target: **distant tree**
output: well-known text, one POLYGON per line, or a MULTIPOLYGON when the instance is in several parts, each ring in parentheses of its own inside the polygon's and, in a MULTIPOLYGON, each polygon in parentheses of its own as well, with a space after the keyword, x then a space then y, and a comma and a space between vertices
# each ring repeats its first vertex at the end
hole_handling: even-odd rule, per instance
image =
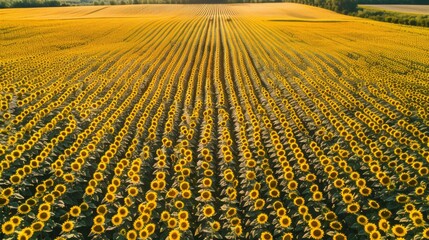
POLYGON ((416 26, 417 24, 417 22, 415 18, 410 18, 408 22, 409 26, 410 25, 416 26))

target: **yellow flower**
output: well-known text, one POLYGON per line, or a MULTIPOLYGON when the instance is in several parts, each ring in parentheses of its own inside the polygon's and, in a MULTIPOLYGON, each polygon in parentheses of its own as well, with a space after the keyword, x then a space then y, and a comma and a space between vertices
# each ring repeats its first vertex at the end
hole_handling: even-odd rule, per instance
POLYGON ((406 236, 407 232, 407 230, 404 226, 397 224, 392 227, 392 231, 394 235, 398 237, 402 237, 406 236))
POLYGON ((51 214, 49 211, 40 211, 37 215, 37 219, 39 219, 39 220, 44 222, 46 221, 50 218, 51 214))
POLYGON ((15 225, 10 221, 8 221, 2 224, 2 233, 6 235, 10 235, 14 233, 15 229, 15 225))
POLYGON ((320 228, 321 226, 321 225, 320 221, 316 219, 313 219, 309 221, 308 225, 312 228, 320 228))
POLYGON ((385 219, 381 219, 378 224, 378 226, 380 229, 381 230, 385 232, 386 232, 390 229, 390 225, 388 221, 385 219))
POLYGON ((273 238, 272 234, 268 232, 264 231, 266 232, 262 232, 261 235, 260 239, 263 240, 272 240, 273 238))
POLYGON ((33 230, 35 232, 42 231, 45 225, 44 222, 40 221, 38 221, 31 224, 32 231, 33 230))
POLYGON ((123 218, 119 215, 117 214, 113 216, 111 220, 112 220, 112 224, 115 226, 119 226, 123 221, 123 218))
POLYGON ((126 236, 127 238, 127 240, 133 240, 137 239, 137 235, 138 236, 136 231, 135 230, 131 230, 129 231, 128 231, 126 236))
POLYGON ((254 204, 254 208, 257 210, 261 210, 263 208, 265 204, 265 200, 263 199, 257 199, 254 204))
POLYGON ((173 217, 171 217, 168 221, 168 227, 171 228, 175 228, 177 225, 177 219, 176 219, 173 217))
POLYGON ((210 224, 212 229, 215 231, 219 231, 221 227, 220 223, 217 221, 215 221, 210 224))
POLYGON ((425 239, 429 239, 429 228, 425 228, 423 231, 423 238, 425 239))
POLYGON ((117 211, 118 215, 122 217, 123 218, 127 216, 129 212, 128 210, 129 209, 123 206, 122 206, 120 207, 119 207, 117 211))
POLYGON ((338 231, 342 229, 342 227, 341 223, 337 221, 334 221, 330 223, 330 227, 333 229, 338 231))
POLYGON ((74 222, 72 221, 67 221, 63 223, 62 226, 62 231, 65 232, 71 232, 69 231, 73 230, 74 226, 74 222))
POLYGON ((291 233, 286 233, 282 236, 282 240, 293 240, 293 234, 291 233))
POLYGON ((310 234, 311 232, 311 237, 314 239, 322 239, 324 235, 324 231, 322 229, 318 228, 312 228, 310 234))
POLYGON ((95 234, 100 234, 104 232, 105 230, 104 226, 102 225, 93 225, 91 228, 91 232, 95 234))
POLYGON ((370 233, 377 230, 377 226, 375 224, 371 223, 366 223, 368 224, 365 224, 364 228, 366 233, 370 233))
POLYGON ((284 228, 286 228, 290 226, 292 222, 290 217, 289 217, 285 215, 281 217, 279 223, 280 221, 280 225, 284 228))
POLYGON ((188 221, 186 220, 181 219, 180 221, 179 219, 179 228, 181 231, 185 231, 188 230, 190 225, 188 221))
POLYGON ((203 212, 203 213, 205 217, 210 217, 214 215, 215 211, 215 209, 210 205, 206 205, 205 207, 204 205, 203 212))
POLYGON ((105 215, 107 213, 107 209, 106 205, 102 204, 103 205, 99 205, 96 210, 99 215, 105 215))
POLYGON ((381 209, 378 213, 379 217, 383 219, 388 219, 390 218, 392 214, 388 209, 384 208, 385 209, 381 209))
POLYGON ((257 216, 257 220, 258 224, 265 224, 267 222, 268 218, 267 214, 263 213, 262 213, 257 216))
POLYGON ((332 239, 335 240, 347 240, 347 236, 342 233, 338 233, 334 234, 334 235, 332 239))
POLYGON ((181 238, 181 235, 179 231, 175 229, 175 230, 170 231, 169 236, 169 240, 177 240, 181 238))
POLYGON ((70 215, 74 217, 78 217, 80 215, 81 211, 81 210, 80 206, 73 206, 70 210, 70 215))

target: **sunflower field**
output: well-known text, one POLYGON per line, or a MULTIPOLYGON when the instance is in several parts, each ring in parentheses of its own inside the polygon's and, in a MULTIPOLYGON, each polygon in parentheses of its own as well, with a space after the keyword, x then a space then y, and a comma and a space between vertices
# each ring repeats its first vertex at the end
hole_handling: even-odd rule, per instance
POLYGON ((429 141, 429 29, 377 22, 337 14, 323 9, 291 3, 267 4, 102 6, 0 10, 0 239, 170 239, 289 239, 429 239, 429 141))

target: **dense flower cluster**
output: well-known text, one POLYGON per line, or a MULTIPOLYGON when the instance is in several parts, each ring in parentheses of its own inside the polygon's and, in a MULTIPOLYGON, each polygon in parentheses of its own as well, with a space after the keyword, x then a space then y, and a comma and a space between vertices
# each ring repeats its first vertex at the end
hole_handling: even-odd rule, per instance
MULTIPOLYGON (((375 31, 382 27, 361 23, 314 23, 271 21, 260 12, 277 13, 268 5, 245 7, 212 5, 170 6, 122 6, 104 8, 88 13, 87 8, 61 9, 68 16, 91 14, 104 18, 129 14, 138 17, 119 19, 60 21, 51 27, 49 21, 22 22, 23 28, 0 35, 0 40, 8 44, 9 34, 19 34, 17 46, 27 46, 26 37, 36 31, 52 41, 42 42, 53 51, 48 53, 34 46, 30 56, 21 49, 0 47, 12 55, 0 62, 0 211, 1 239, 215 239, 412 239, 429 239, 427 178, 429 174, 429 110, 428 59, 422 57, 429 48, 428 37, 411 28, 409 33, 390 33, 389 42, 381 47, 375 31), (372 49, 355 45, 346 33, 350 24, 369 28, 366 42, 372 49), (58 46, 53 45, 69 26, 81 29, 82 37, 64 37, 58 46), (398 45, 398 35, 419 38, 415 45, 398 45), (41 34, 50 26, 53 34, 41 34), (416 52, 416 58, 407 55, 411 50, 416 52), (13 57, 20 52, 23 59, 13 57), (314 29, 302 30, 312 24, 314 29), (332 30, 334 24, 341 30, 332 30)), ((14 15, 7 15, 4 22, 14 29, 14 15)))

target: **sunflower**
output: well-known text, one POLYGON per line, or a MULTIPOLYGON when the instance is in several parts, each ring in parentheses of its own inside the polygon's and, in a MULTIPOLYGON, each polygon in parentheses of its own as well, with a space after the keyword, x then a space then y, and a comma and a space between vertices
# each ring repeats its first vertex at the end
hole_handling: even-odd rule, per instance
POLYGON ((263 199, 257 199, 254 203, 254 207, 256 210, 260 210, 264 207, 265 203, 265 200, 263 199))
POLYGON ((366 225, 368 223, 368 219, 367 217, 363 215, 359 215, 357 218, 357 222, 361 225, 366 225))
POLYGON ((176 198, 176 197, 178 194, 179 193, 177 189, 173 188, 172 188, 167 192, 166 196, 167 194, 167 198, 172 198, 172 199, 176 198))
POLYGON ((284 228, 286 228, 290 226, 292 222, 291 218, 285 215, 281 217, 279 221, 281 226, 284 228))
POLYGON ((293 234, 291 233, 286 233, 282 236, 282 240, 293 240, 293 234))
POLYGON ((147 239, 149 236, 149 231, 148 233, 147 229, 143 229, 139 231, 139 237, 142 239, 147 239))
POLYGON ((181 201, 175 201, 175 207, 179 209, 182 209, 184 207, 184 203, 181 201))
POLYGON ((18 216, 15 216, 11 217, 9 221, 11 222, 16 226, 17 226, 21 223, 22 219, 22 218, 18 216))
POLYGON ((133 197, 137 196, 138 192, 138 189, 135 187, 130 187, 128 190, 128 194, 133 197))
POLYGON ((378 214, 380 218, 384 219, 388 219, 390 218, 392 214, 388 209, 384 208, 384 209, 379 210, 378 214))
POLYGON ((321 226, 321 225, 320 221, 316 219, 313 219, 309 221, 308 224, 311 228, 320 228, 321 226))
POLYGON ((419 217, 414 217, 413 219, 412 217, 413 225, 416 227, 421 227, 425 225, 425 222, 423 218, 419 217))
POLYGON ((18 175, 14 174, 16 175, 12 175, 9 180, 10 180, 11 183, 15 185, 21 183, 22 177, 23 176, 18 175))
POLYGON ((237 209, 233 207, 231 207, 227 210, 226 214, 227 218, 230 218, 235 216, 237 212, 237 209))
POLYGON ((139 231, 143 228, 144 224, 143 220, 139 218, 135 220, 133 224, 134 229, 138 231, 139 231))
POLYGON ((35 221, 37 222, 33 222, 31 225, 32 230, 35 232, 41 231, 44 227, 45 226, 44 222, 40 221, 35 221))
POLYGON ((79 216, 81 212, 81 208, 78 206, 73 206, 70 210, 70 212, 69 212, 71 216, 76 217, 78 217, 79 216))
POLYGON ((110 202, 108 203, 113 203, 115 201, 116 197, 114 193, 109 192, 107 193, 106 193, 105 197, 105 201, 110 202))
POLYGON ((154 223, 150 223, 146 225, 145 228, 148 232, 149 234, 150 235, 154 233, 156 229, 156 225, 154 223))
POLYGON ((128 210, 129 209, 123 206, 122 206, 120 207, 119 207, 117 211, 118 215, 122 217, 123 218, 127 216, 129 212, 128 210))
POLYGON ((355 202, 356 203, 349 204, 347 207, 347 212, 352 213, 356 213, 360 210, 360 206, 359 203, 355 202))
POLYGON ((39 211, 50 211, 51 209, 51 205, 48 203, 42 203, 39 207, 39 211))
POLYGON ((415 205, 411 203, 409 203, 405 205, 404 208, 406 212, 410 213, 415 210, 415 205))
POLYGON ((378 224, 378 226, 380 229, 381 230, 385 232, 386 232, 390 229, 390 225, 388 221, 385 219, 381 219, 378 224))
POLYGON ((92 186, 87 186, 85 189, 85 194, 89 196, 93 195, 95 192, 95 188, 92 186))
POLYGON ((96 210, 99 215, 105 215, 107 212, 107 208, 105 204, 101 204, 103 205, 99 205, 96 210))
POLYGON ((150 191, 146 193, 145 198, 147 201, 156 201, 157 199, 157 193, 153 191, 150 191))
POLYGON ((104 232, 105 230, 104 226, 102 225, 93 225, 91 228, 91 232, 95 234, 100 234, 104 232))
POLYGON ((49 211, 40 211, 37 215, 37 219, 39 219, 39 220, 44 222, 46 221, 50 218, 51 214, 49 211))
POLYGON ((336 219, 337 217, 335 213, 336 212, 330 211, 324 214, 324 216, 325 220, 330 221, 332 221, 336 219))
POLYGON ((294 180, 293 180, 289 182, 288 185, 288 189, 292 191, 297 189, 298 187, 298 183, 294 180))
POLYGON ((12 187, 8 187, 8 188, 3 189, 1 193, 3 195, 6 197, 10 197, 14 192, 14 189, 12 187))
POLYGON ((308 207, 306 206, 299 206, 298 211, 301 215, 306 215, 308 212, 308 207))
POLYGON ((221 225, 218 221, 214 221, 210 223, 211 228, 215 231, 219 231, 221 227, 221 225))
POLYGON ((178 222, 176 218, 172 217, 171 218, 170 217, 168 221, 167 221, 169 229, 170 228, 174 228, 176 227, 178 222))
POLYGON ((74 226, 74 222, 72 221, 67 221, 63 223, 62 226, 62 231, 65 232, 69 232, 73 230, 74 226))
POLYGON ((201 190, 200 196, 202 200, 202 201, 206 202, 211 200, 212 198, 212 194, 211 192, 207 190, 203 190, 202 192, 201 190))
POLYGON ((354 198, 352 194, 348 193, 344 194, 342 196, 343 201, 347 204, 349 204, 353 202, 354 198))
POLYGON ((369 200, 368 203, 370 207, 374 209, 377 209, 381 206, 374 200, 369 200))
POLYGON ((236 236, 241 236, 243 231, 241 226, 239 224, 237 227, 236 225, 233 229, 236 236))
POLYGON ((311 232, 311 237, 314 239, 322 239, 324 235, 324 231, 322 229, 318 228, 312 228, 310 234, 311 232))
POLYGON ((404 226, 397 224, 392 227, 392 231, 394 235, 398 237, 402 237, 406 236, 407 232, 407 230, 404 226))
POLYGON ((116 214, 112 217, 112 219, 111 220, 113 225, 115 226, 119 226, 123 221, 123 219, 120 215, 116 214))
POLYGON ((334 234, 334 235, 332 239, 335 240, 347 240, 347 236, 342 233, 338 233, 334 234))
POLYGON ((14 233, 15 231, 15 226, 13 222, 9 221, 8 221, 2 224, 2 233, 6 235, 10 235, 14 233))
POLYGON ((17 240, 26 240, 30 239, 31 235, 30 237, 26 235, 26 233, 21 231, 21 232, 18 233, 18 235, 17 240))
POLYGON ((423 231, 423 238, 425 239, 429 239, 429 228, 425 228, 423 231))
POLYGON ((262 224, 261 225, 266 223, 268 219, 268 215, 264 213, 260 213, 257 217, 257 220, 258 224, 262 224))
POLYGON ((96 215, 98 216, 94 217, 93 222, 95 225, 103 225, 105 221, 104 215, 96 215))
POLYGON ((127 238, 127 240, 133 240, 137 239, 138 235, 136 231, 135 230, 132 230, 128 231, 126 236, 127 238))
POLYGON ((175 229, 171 231, 170 232, 168 238, 169 236, 169 240, 177 240, 181 238, 181 235, 179 231, 175 229))
POLYGON ((262 240, 272 240, 273 238, 272 234, 268 232, 264 231, 266 232, 262 232, 260 238, 262 240))
POLYGON ((369 234, 371 240, 380 240, 381 238, 381 233, 378 231, 374 231, 369 234))
POLYGON ((167 221, 170 217, 170 213, 167 211, 163 211, 161 214, 161 220, 163 221, 167 221))
POLYGON ((372 189, 368 187, 362 187, 364 188, 360 188, 359 191, 360 194, 366 197, 370 195, 372 193, 372 189))
POLYGON ((377 230, 377 226, 375 224, 371 223, 366 223, 368 224, 365 224, 364 228, 366 233, 368 233, 368 234, 372 232, 377 230))
POLYGON ((235 217, 231 219, 230 222, 232 226, 237 226, 241 224, 241 219, 237 217, 235 217))
POLYGON ((181 231, 185 231, 188 230, 190 225, 188 221, 186 220, 181 219, 180 221, 179 219, 179 228, 181 231))
POLYGON ((313 192, 313 193, 312 197, 314 201, 321 201, 323 199, 323 195, 322 192, 318 191, 317 191, 313 192))
POLYGON ((342 225, 341 223, 337 221, 334 221, 330 223, 330 227, 333 229, 338 231, 342 229, 342 225))

